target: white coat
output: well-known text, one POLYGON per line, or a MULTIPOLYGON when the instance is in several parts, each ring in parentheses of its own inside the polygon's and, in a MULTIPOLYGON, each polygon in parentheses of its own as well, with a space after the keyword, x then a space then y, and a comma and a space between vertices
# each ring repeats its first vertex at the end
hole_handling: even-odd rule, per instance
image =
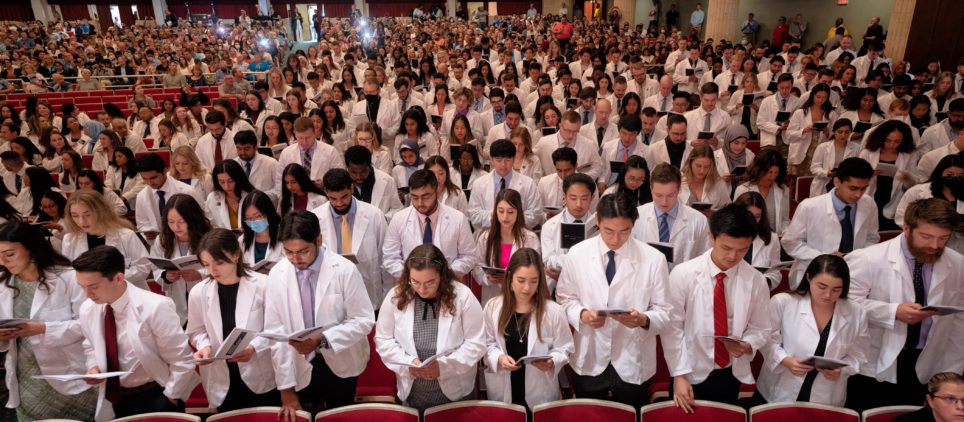
MULTIPOLYGON (((328 201, 326 196, 312 192, 307 192, 308 199, 307 200, 306 211, 311 211, 327 203, 328 201)), ((294 203, 294 197, 293 194, 289 201, 288 207, 289 212, 295 210, 294 203)), ((281 203, 278 207, 279 215, 281 210, 281 203)))
POLYGON ((756 236, 752 244, 752 250, 751 265, 757 268, 768 268, 764 275, 771 291, 778 287, 782 280, 782 275, 779 268, 771 268, 781 262, 781 241, 776 233, 771 232, 770 244, 766 244, 761 237, 756 236))
MULTIPOLYGON (((569 147, 574 149, 577 154, 577 158, 576 171, 590 176, 593 180, 597 180, 604 172, 604 165, 599 154, 599 146, 595 141, 577 134, 576 138, 569 147)), ((534 147, 534 151, 539 158, 543 168, 543 174, 548 175, 555 173, 555 168, 551 156, 555 150, 563 146, 564 142, 559 133, 542 137, 534 147)))
MULTIPOLYGON (((135 215, 135 219, 138 230, 144 232, 160 232, 162 228, 166 223, 166 216, 162 217, 160 214, 157 191, 149 186, 144 186, 138 194, 134 203, 135 215)), ((193 196, 199 205, 203 207, 204 203, 203 199, 199 195, 199 190, 195 189, 190 186, 179 181, 168 175, 166 180, 160 190, 164 191, 166 203, 170 201, 170 198, 176 194, 184 194, 193 196)))
POLYGON ((623 382, 640 385, 656 373, 656 336, 668 325, 671 310, 667 298, 667 266, 660 253, 653 248, 630 237, 616 252, 617 268, 613 281, 607 285, 605 271, 608 261, 606 254, 609 249, 598 236, 571 247, 566 255, 557 288, 556 295, 574 330, 575 349, 570 360, 570 365, 577 374, 585 376, 599 375, 611 364, 623 382), (593 328, 581 321, 581 310, 596 310, 615 307, 632 308, 649 318, 649 329, 627 327, 609 318, 601 328, 593 328))
MULTIPOLYGON (((188 339, 180 325, 173 304, 170 299, 147 290, 134 288, 129 282, 125 294, 130 295, 125 325, 117 327, 118 330, 126 330, 128 340, 132 343, 134 355, 142 368, 164 389, 163 393, 167 398, 186 400, 199 382, 192 363, 188 339)), ((106 351, 103 322, 105 304, 96 304, 88 299, 81 306, 79 322, 86 338, 83 343, 88 369, 97 368, 103 372, 107 370, 106 351)), ((114 419, 113 405, 105 399, 106 383, 100 383, 99 388, 99 397, 95 418, 98 422, 114 419)))
MULTIPOLYGON (((492 214, 495 207, 495 177, 494 172, 486 176, 477 179, 473 184, 471 190, 474 193, 468 201, 468 215, 473 226, 477 231, 490 227, 492 214)), ((514 190, 521 195, 525 226, 531 229, 545 221, 545 215, 542 200, 539 194, 536 184, 532 179, 513 170, 511 174, 511 178, 506 188, 514 190)))
MULTIPOLYGON (((387 224, 380 210, 374 206, 353 198, 356 209, 351 231, 351 250, 358 261, 357 267, 361 274, 373 307, 380 306, 382 300, 387 292, 394 284, 394 279, 382 267, 382 248, 387 228, 387 224)), ((332 210, 330 202, 311 210, 318 218, 321 230, 322 239, 329 249, 339 254, 337 247, 337 238, 341 231, 340 225, 332 216, 332 210)))
MULTIPOLYGON (((669 242, 674 245, 674 255, 673 266, 697 257, 710 249, 708 220, 702 213, 682 203, 678 203, 677 217, 672 225, 669 242)), ((644 243, 659 242, 659 222, 657 217, 654 203, 651 202, 638 207, 639 217, 634 224, 632 237, 644 243)))
MULTIPOLYGON (((78 318, 81 305, 87 298, 75 279, 75 272, 66 267, 47 271, 44 275, 49 289, 39 288, 35 292, 30 311, 29 319, 42 322, 46 325, 45 333, 21 339, 30 344, 42 375, 54 375, 86 372, 82 343, 84 338, 78 318)), ((6 384, 9 391, 8 408, 17 408, 20 402, 17 371, 18 349, 15 340, 0 341, 0 352, 6 352, 4 365, 6 370, 6 384)), ((60 394, 75 395, 87 390, 89 386, 81 380, 71 381, 59 381, 50 380, 46 381, 60 394)), ((16 293, 13 288, 0 287, 0 318, 7 319, 13 318, 14 297, 16 293)))
MULTIPOLYGON (((800 296, 788 293, 782 293, 773 297, 769 303, 768 311, 773 331, 770 342, 762 349, 764 360, 757 383, 760 392, 769 403, 795 402, 805 377, 792 375, 781 363, 786 356, 803 360, 813 355, 818 343, 820 335, 812 309, 810 296, 800 296)), ((836 381, 831 381, 818 373, 811 389, 810 402, 840 407, 844 406, 847 390, 847 379, 858 372, 865 359, 864 354, 869 344, 866 313, 858 304, 842 299, 836 302, 825 352, 822 356, 847 362, 848 366, 842 368, 840 378, 836 381)))
POLYGON ((398 188, 394 178, 389 174, 374 168, 375 182, 372 189, 371 204, 377 207, 384 215, 385 221, 390 221, 393 215, 403 208, 400 200, 398 196, 398 188))
MULTIPOLYGON (((834 165, 835 157, 835 147, 834 142, 830 141, 819 144, 814 151, 811 163, 810 171, 814 178, 810 186, 810 197, 815 197, 827 192, 826 187, 828 183, 833 182, 829 174, 836 166, 834 165)), ((848 141, 845 147, 842 159, 856 157, 859 155, 861 148, 859 143, 848 141)))
MULTIPOLYGON (((775 94, 764 98, 760 104, 756 120, 756 124, 760 132, 761 146, 771 146, 776 145, 776 136, 780 125, 776 123, 776 119, 777 115, 780 110, 780 105, 778 99, 782 101, 779 94, 775 94)), ((789 95, 785 111, 792 113, 803 104, 802 100, 794 96, 789 95)), ((786 132, 782 135, 786 138, 786 132)))
POLYGON ((106 171, 104 177, 104 183, 105 187, 114 191, 119 191, 121 196, 129 203, 134 201, 141 190, 146 186, 139 174, 129 175, 122 188, 121 185, 123 174, 119 168, 114 166, 109 166, 106 171))
MULTIPOLYGON (((834 190, 817 197, 804 199, 798 206, 793 219, 784 234, 782 243, 788 254, 796 259, 790 271, 790 288, 795 290, 811 261, 820 255, 832 253, 838 251, 842 230, 831 196, 836 194, 834 190)), ((855 250, 879 243, 877 207, 872 197, 864 195, 858 200, 855 220, 853 246, 855 250)))
MULTIPOLYGON (((668 137, 667 139, 659 140, 650 145, 649 153, 651 158, 647 162, 652 168, 661 163, 665 163, 670 164, 671 162, 666 142, 668 142, 668 137)), ((681 160, 681 165, 686 162, 693 148, 691 142, 686 142, 681 160)))
MULTIPOLYGON (((716 367, 714 360, 714 341, 713 312, 715 272, 710 256, 711 250, 694 259, 677 265, 670 275, 668 285, 669 304, 672 308, 670 325, 661 335, 662 344, 671 376, 686 376, 691 385, 703 382, 716 367)), ((732 315, 728 335, 748 343, 754 352, 738 358, 730 356, 734 376, 745 384, 754 384, 750 365, 755 353, 770 341, 771 328, 767 311, 769 291, 762 274, 742 259, 737 266, 728 270, 732 274, 726 279, 735 289, 727 298, 727 313, 732 315)))
POLYGON ((224 128, 225 132, 219 142, 210 133, 206 133, 199 138, 195 147, 195 151, 202 165, 207 169, 213 169, 217 163, 215 159, 216 143, 220 143, 222 154, 222 160, 232 159, 237 157, 237 150, 234 141, 234 132, 229 128, 224 128))
MULTIPOLYGON (((283 252, 283 248, 281 242, 277 242, 276 244, 269 244, 263 259, 272 262, 280 262, 285 256, 283 252)), ((255 261, 255 244, 253 241, 251 246, 244 250, 243 254, 242 261, 249 265, 255 264, 259 261, 255 261)), ((239 244, 243 247, 244 243, 244 238, 242 234, 238 240, 239 244)))
MULTIPOLYGON (((223 341, 223 324, 218 293, 218 281, 208 278, 192 289, 188 301, 188 306, 190 314, 186 331, 194 348, 199 350, 210 346, 212 356, 220 348, 223 341)), ((260 332, 264 330, 266 276, 259 273, 253 273, 240 279, 236 299, 234 320, 237 328, 260 332)), ((259 337, 250 342, 255 351, 249 362, 239 362, 238 367, 245 386, 256 394, 267 393, 275 388, 275 376, 270 352, 273 344, 265 338, 259 337)), ((231 388, 227 363, 221 359, 200 367, 201 379, 210 407, 219 407, 231 388)))
MULTIPOLYGON (((805 160, 811 143, 815 142, 819 145, 830 140, 822 131, 814 131, 807 133, 803 132, 804 128, 811 127, 815 120, 810 110, 798 109, 792 113, 784 139, 789 144, 788 165, 799 165, 805 160)), ((835 113, 825 114, 821 120, 830 122, 827 128, 830 130, 835 119, 835 113)))
MULTIPOLYGON (((587 139, 588 139, 597 143, 599 149, 601 150, 604 143, 609 140, 618 138, 619 134, 617 124, 608 122, 606 123, 606 127, 603 134, 602 141, 597 140, 596 131, 596 123, 595 120, 581 126, 580 129, 579 134, 587 139)), ((605 163, 608 167, 608 163, 605 163)))
MULTIPOLYGON (((730 184, 719 178, 715 184, 709 186, 709 178, 706 177, 703 184, 702 198, 695 198, 686 180, 681 184, 678 196, 680 204, 689 204, 691 199, 694 202, 708 203, 713 204, 711 210, 717 210, 731 202, 730 193, 730 184)), ((711 167, 710 170, 715 172, 715 167, 711 167)))
MULTIPOLYGON (((898 157, 895 164, 897 168, 898 175, 902 172, 906 172, 909 179, 899 180, 895 175, 890 196, 890 201, 883 207, 883 215, 888 218, 892 218, 895 214, 897 206, 906 189, 914 184, 914 175, 918 158, 917 153, 898 153, 898 157)), ((875 170, 879 163, 880 150, 874 151, 864 149, 859 153, 859 157, 864 159, 869 162, 875 170)), ((875 174, 865 194, 872 198, 875 196, 877 176, 875 174)))
POLYGON ((251 192, 242 192, 238 202, 239 203, 236 221, 232 222, 230 217, 228 205, 225 193, 222 191, 214 191, 206 198, 205 207, 210 216, 210 220, 212 227, 219 228, 223 228, 231 230, 236 227, 240 229, 244 223, 244 213, 241 207, 246 197, 251 192))
MULTIPOLYGON (((248 179, 255 188, 263 192, 269 193, 276 190, 280 192, 280 185, 275 185, 275 174, 283 171, 283 169, 279 169, 279 162, 272 157, 257 153, 251 161, 251 170, 248 179)), ((239 157, 235 157, 235 160, 244 170, 246 162, 239 157)))
MULTIPOLYGON (((485 262, 486 246, 491 229, 487 229, 479 236, 478 243, 478 261, 481 265, 474 269, 472 273, 475 280, 482 285, 482 298, 481 303, 486 303, 491 299, 501 295, 502 285, 490 281, 481 267, 483 265, 491 267, 501 267, 499 262, 485 262)), ((519 245, 513 240, 510 255, 515 253, 519 248, 531 248, 540 253, 540 239, 535 233, 529 230, 524 230, 524 234, 523 244, 519 245)), ((509 239, 502 239, 504 241, 509 239)))
MULTIPOLYGON (((364 286, 361 274, 350 261, 322 247, 317 259, 323 259, 318 277, 314 301, 314 319, 316 326, 326 327, 322 334, 328 341, 330 348, 321 348, 317 351, 335 375, 342 378, 356 377, 364 371, 369 358, 369 348, 367 337, 374 324, 374 312, 364 286)), ((285 258, 271 269, 265 291, 265 307, 264 328, 266 332, 286 334, 305 329, 303 318, 299 286, 295 267, 285 258)), ((311 364, 293 348, 283 343, 277 344, 272 354, 277 388, 301 390, 311 382, 311 364)))
MULTIPOLYGON (((155 282, 160 285, 165 295, 173 300, 182 325, 187 322, 188 314, 188 294, 192 288, 204 279, 194 282, 189 282, 182 279, 172 282, 162 278, 165 271, 152 266, 152 271, 155 282)), ((161 236, 157 236, 150 250, 150 256, 155 257, 162 257, 170 259, 175 259, 187 256, 196 255, 189 251, 187 254, 181 254, 179 249, 176 244, 171 256, 165 255, 161 240, 161 236)), ((197 270, 205 278, 208 274, 206 269, 202 268, 197 270)))
MULTIPOLYGON (((122 228, 106 235, 105 245, 117 248, 125 258, 125 280, 145 290, 149 290, 146 281, 151 271, 151 265, 146 259, 148 251, 144 244, 135 232, 126 228, 122 228)), ((83 232, 75 233, 64 233, 61 253, 71 261, 90 249, 87 243, 87 234, 83 232)))
MULTIPOLYGON (((914 302, 913 279, 900 245, 906 240, 903 234, 894 239, 856 251, 845 256, 851 272, 851 285, 849 296, 867 312, 869 324, 870 345, 866 354, 867 362, 860 367, 860 374, 882 381, 895 383, 897 378, 897 357, 906 342, 907 324, 896 320, 896 310, 900 303, 914 302)), ((964 321, 957 315, 935 316, 927 338, 926 345, 917 361, 916 372, 920 382, 925 384, 932 375, 941 372, 964 372, 964 346, 960 334, 964 329, 964 321)), ((964 271, 964 256, 946 247, 941 257, 934 265, 927 297, 928 305, 959 305, 964 302, 964 280, 960 276, 964 271)))
MULTIPOLYGON (((459 211, 438 203, 438 214, 433 231, 433 242, 443 253, 448 261, 449 266, 456 274, 468 274, 477 264, 477 245, 471 232, 468 219, 459 211)), ((410 206, 395 214, 389 223, 383 246, 383 267, 396 279, 401 276, 405 260, 413 249, 422 244, 422 233, 417 212, 414 207, 410 206)))
MULTIPOLYGON (((718 173, 722 176, 730 175, 731 173, 725 154, 722 149, 714 151, 714 156, 718 173)), ((744 166, 748 167, 755 157, 755 154, 750 149, 746 149, 745 152, 746 153, 744 166)))
MULTIPOLYGON (((572 223, 575 219, 565 208, 563 211, 549 219, 543 226, 540 233, 541 241, 541 254, 546 267, 555 270, 561 270, 568 249, 562 247, 561 238, 561 227, 562 223, 572 223)), ((598 228, 595 218, 595 214, 588 214, 583 217, 585 228, 585 237, 588 239, 598 234, 598 228)), ((546 277, 548 286, 550 291, 554 292, 558 281, 547 275, 546 277)))
MULTIPOLYGON (((602 146, 601 158, 603 165, 603 170, 601 175, 596 182, 603 182, 608 186, 614 184, 618 175, 611 173, 610 162, 625 162, 622 156, 617 156, 621 141, 617 133, 616 137, 607 139, 602 146)), ((633 153, 630 155, 641 156, 646 162, 650 169, 653 167, 650 145, 644 144, 638 136, 631 147, 633 153)))
MULTIPOLYGON (((444 311, 438 313, 438 333, 436 349, 438 353, 454 349, 450 354, 437 358, 440 369, 439 385, 447 398, 454 401, 465 397, 473 391, 478 370, 478 363, 485 355, 485 341, 482 309, 469 288, 460 282, 452 280, 455 290, 455 308, 452 312, 444 311)), ((415 306, 414 300, 399 310, 394 299, 397 287, 394 287, 386 296, 381 306, 374 339, 376 350, 386 366, 396 374, 398 397, 404 401, 409 397, 414 380, 407 367, 395 363, 409 363, 417 359, 417 354, 413 334, 415 306)))
MULTIPOLYGON (((777 221, 770 221, 773 230, 779 234, 782 234, 790 224, 789 213, 789 196, 784 187, 774 184, 771 188, 769 194, 774 195, 775 211, 774 213, 777 217, 777 221)), ((745 182, 736 187, 733 197, 737 198, 744 193, 750 191, 760 193, 758 185, 750 182, 745 182)))
MULTIPOLYGON (((316 181, 322 180, 325 173, 332 168, 346 168, 343 158, 334 147, 322 142, 316 142, 315 150, 311 162, 311 169, 307 169, 311 180, 316 181)), ((280 191, 283 181, 282 174, 284 169, 288 164, 295 163, 303 165, 301 150, 299 144, 296 143, 284 148, 281 153, 278 160, 278 170, 275 176, 276 195, 280 197, 280 191)))
MULTIPOLYGON (((574 344, 564 309, 553 301, 546 301, 542 323, 538 328, 535 316, 530 317, 527 340, 527 355, 552 355, 553 369, 546 373, 531 365, 525 365, 519 370, 525 372, 525 400, 530 408, 540 404, 558 400, 560 396, 558 374, 569 361, 569 356, 573 353, 574 344)), ((504 305, 502 297, 497 297, 487 303, 484 309, 484 316, 487 351, 484 360, 486 369, 483 373, 487 390, 487 396, 489 400, 512 403, 510 372, 500 368, 498 362, 500 357, 507 354, 505 335, 501 333, 498 326, 500 313, 504 305)))
MULTIPOLYGON (((401 123, 401 114, 397 103, 389 98, 381 98, 379 105, 375 123, 382 129, 382 139, 394 139, 397 131, 401 123)), ((356 127, 361 124, 369 121, 367 110, 368 105, 367 100, 361 99, 352 106, 351 114, 346 121, 349 127, 349 132, 354 133, 356 127)))

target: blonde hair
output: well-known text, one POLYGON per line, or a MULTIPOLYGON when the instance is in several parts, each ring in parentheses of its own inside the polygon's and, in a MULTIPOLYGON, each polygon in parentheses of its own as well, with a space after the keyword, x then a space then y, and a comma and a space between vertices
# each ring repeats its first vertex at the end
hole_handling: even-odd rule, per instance
MULTIPOLYGON (((377 150, 382 147, 381 134, 381 130, 377 126, 377 125, 370 122, 365 122, 356 126, 355 133, 363 132, 372 134, 373 138, 373 143, 374 147, 373 150, 377 150)), ((358 145, 353 138, 353 145, 358 145)))
POLYGON ((696 159, 705 158, 709 159, 710 163, 710 168, 705 179, 709 182, 709 186, 715 186, 718 181, 721 180, 715 165, 715 157, 713 149, 706 144, 694 147, 684 163, 682 167, 682 173, 684 181, 693 180, 692 164, 696 159))
POLYGON ((938 373, 931 377, 927 383, 927 390, 929 394, 936 394, 942 385, 947 384, 964 384, 964 377, 956 373, 948 372, 941 372, 943 373, 938 373))
POLYGON ((194 169, 194 175, 200 178, 208 174, 207 170, 199 160, 194 149, 187 145, 182 145, 171 152, 170 161, 170 168, 168 174, 175 179, 180 179, 180 176, 177 172, 173 163, 177 157, 184 157, 190 162, 194 169))
POLYGON ((533 155, 532 141, 531 136, 527 128, 522 125, 514 129, 510 133, 509 141, 517 137, 521 139, 524 146, 524 153, 527 158, 533 155))
POLYGON ((82 189, 71 194, 67 202, 64 215, 65 227, 68 233, 79 234, 84 232, 73 219, 70 212, 72 206, 78 204, 86 206, 96 217, 97 224, 105 228, 106 233, 113 233, 123 229, 135 230, 135 228, 130 221, 122 218, 116 214, 112 207, 107 201, 103 194, 87 189, 82 189))

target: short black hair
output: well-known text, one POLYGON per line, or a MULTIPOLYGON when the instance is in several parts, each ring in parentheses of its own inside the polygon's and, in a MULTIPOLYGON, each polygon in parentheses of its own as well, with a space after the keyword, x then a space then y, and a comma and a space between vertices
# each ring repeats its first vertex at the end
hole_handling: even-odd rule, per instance
POLYGON ((591 177, 582 173, 575 173, 567 177, 563 182, 563 192, 566 193, 571 186, 581 184, 587 187, 591 194, 594 194, 596 190, 596 184, 591 177))
POLYGON ((115 247, 106 245, 102 245, 88 250, 73 260, 72 265, 75 271, 82 272, 98 273, 106 278, 111 279, 118 274, 123 274, 126 266, 123 254, 115 247))
POLYGON ((290 240, 302 240, 306 242, 313 243, 317 240, 320 235, 320 225, 317 216, 310 211, 302 210, 294 210, 283 216, 280 226, 278 241, 282 242, 290 240))
POLYGON ((340 168, 333 168, 326 172, 322 180, 325 191, 336 192, 340 192, 344 190, 352 188, 353 180, 347 170, 340 168))
POLYGON ((234 141, 235 145, 257 145, 257 137, 254 131, 248 130, 242 130, 234 134, 234 141))
POLYGON ((156 153, 149 153, 139 158, 134 167, 136 173, 155 171, 159 173, 163 173, 165 169, 165 164, 163 159, 156 153))
POLYGON ((751 212, 744 205, 731 203, 714 212, 709 221, 709 226, 711 234, 716 238, 723 234, 736 238, 753 238, 757 235, 756 222, 751 212))
POLYGON ((505 114, 513 113, 521 115, 523 114, 523 110, 521 104, 516 101, 508 101, 505 105, 505 114))
POLYGON ((206 124, 226 124, 226 119, 225 115, 221 111, 212 109, 206 115, 204 119, 206 124))
POLYGON ((371 165, 372 161, 372 154, 370 150, 363 146, 359 145, 355 145, 346 149, 345 152, 344 157, 346 165, 352 164, 357 165, 371 165))
POLYGON ((599 201, 596 211, 597 222, 604 219, 615 218, 626 218, 634 222, 638 219, 639 215, 638 210, 635 204, 629 197, 622 193, 611 193, 603 196, 599 201))
POLYGON ((424 169, 420 169, 413 172, 409 179, 409 189, 412 190, 422 188, 429 185, 433 190, 437 190, 438 186, 438 181, 433 171, 424 169))
POLYGON ((624 129, 630 132, 641 132, 642 128, 642 121, 638 114, 632 113, 623 116, 620 118, 617 125, 619 129, 624 129))
POLYGON ((835 173, 834 177, 842 182, 845 182, 852 178, 868 180, 872 179, 874 175, 874 170, 870 163, 862 158, 856 157, 849 157, 840 162, 835 173))
POLYGON ((514 144, 510 141, 505 139, 500 139, 493 142, 490 148, 490 158, 506 158, 515 157, 516 153, 516 148, 514 144))
POLYGON ((572 166, 576 166, 578 161, 578 157, 577 153, 573 148, 567 147, 560 147, 554 151, 551 155, 552 162, 555 164, 561 161, 570 162, 572 166))
POLYGON ((792 74, 788 73, 781 73, 777 80, 777 83, 789 82, 793 83, 794 82, 794 78, 792 74))

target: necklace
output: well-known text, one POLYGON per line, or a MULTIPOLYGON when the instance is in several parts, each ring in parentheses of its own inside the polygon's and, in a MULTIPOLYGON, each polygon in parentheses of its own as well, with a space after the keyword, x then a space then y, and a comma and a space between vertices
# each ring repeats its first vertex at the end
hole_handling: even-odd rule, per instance
POLYGON ((527 337, 528 332, 529 328, 528 320, 528 316, 520 318, 519 315, 521 314, 513 312, 513 321, 519 335, 518 343, 523 343, 527 337), (523 325, 525 329, 523 332, 523 325))

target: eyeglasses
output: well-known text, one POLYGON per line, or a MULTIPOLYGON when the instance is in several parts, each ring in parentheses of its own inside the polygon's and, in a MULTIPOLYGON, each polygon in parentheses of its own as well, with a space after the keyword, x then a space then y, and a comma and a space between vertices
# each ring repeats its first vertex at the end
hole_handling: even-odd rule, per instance
POLYGON ((438 287, 439 283, 439 279, 435 279, 435 280, 423 282, 418 282, 410 280, 409 283, 413 289, 432 289, 438 287))
POLYGON ((284 249, 284 253, 286 257, 290 259, 296 257, 307 257, 310 253, 314 247, 309 247, 298 251, 291 251, 287 249, 284 249))
POLYGON ((940 396, 933 394, 929 394, 932 398, 941 400, 948 405, 955 406, 964 405, 964 398, 959 398, 951 396, 940 396))

